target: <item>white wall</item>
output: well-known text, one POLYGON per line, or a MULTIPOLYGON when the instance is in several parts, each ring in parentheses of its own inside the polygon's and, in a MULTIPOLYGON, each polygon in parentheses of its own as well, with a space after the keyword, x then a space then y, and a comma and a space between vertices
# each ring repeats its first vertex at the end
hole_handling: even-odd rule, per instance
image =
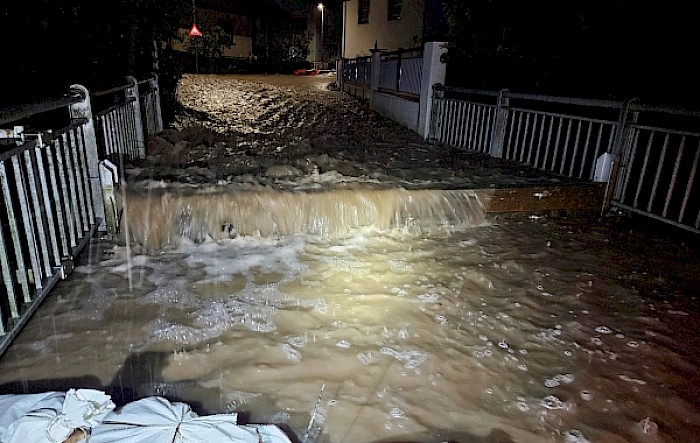
POLYGON ((419 132, 419 116, 420 102, 409 100, 395 95, 374 91, 372 98, 372 108, 381 114, 388 117, 415 132, 419 132))
POLYGON ((422 46, 422 35, 424 0, 404 0, 400 20, 387 21, 388 5, 388 0, 370 0, 369 22, 365 24, 357 24, 359 0, 344 1, 343 22, 343 38, 342 47, 344 59, 370 55, 370 49, 374 48, 376 40, 378 49, 395 50, 399 48, 410 48, 422 46))

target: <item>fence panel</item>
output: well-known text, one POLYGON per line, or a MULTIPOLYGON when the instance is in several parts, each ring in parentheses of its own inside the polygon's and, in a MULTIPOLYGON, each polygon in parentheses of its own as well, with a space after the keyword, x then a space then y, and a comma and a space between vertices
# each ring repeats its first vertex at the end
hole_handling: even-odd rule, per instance
POLYGON ((14 148, 0 153, 0 199, 2 206, 0 217, 0 263, 4 298, 0 296, 0 351, 4 351, 14 337, 55 284, 64 274, 64 261, 73 259, 95 232, 99 223, 93 210, 92 192, 87 163, 86 145, 84 141, 84 126, 88 123, 83 120, 75 122, 69 126, 46 137, 41 135, 14 148))
POLYGON ((484 153, 490 153, 496 118, 497 105, 494 103, 497 93, 489 91, 480 91, 446 87, 441 85, 434 90, 429 138, 456 148, 469 150, 484 153))
POLYGON ((700 133, 679 129, 669 129, 671 121, 666 121, 666 127, 634 123, 630 125, 631 132, 623 153, 622 164, 622 172, 619 176, 613 201, 622 208, 654 218, 693 232, 700 233, 700 185, 698 175, 700 156, 700 133))
POLYGON ((420 95, 423 60, 423 55, 422 48, 415 48, 411 49, 401 49, 397 51, 382 54, 380 58, 379 89, 387 91, 393 91, 411 94, 416 96, 420 95))
POLYGON ((162 132, 162 125, 157 78, 138 83, 129 77, 129 84, 91 95, 81 85, 74 85, 66 98, 0 111, 0 125, 14 125, 12 130, 0 129, 0 355, 4 352, 58 280, 69 274, 74 259, 101 225, 104 212, 98 169, 98 162, 111 156, 117 161, 139 159, 145 156, 144 127, 149 135, 162 132), (24 132, 23 122, 40 121, 42 125, 60 126, 65 119, 71 123, 58 131, 49 128, 30 134, 24 132), (91 99, 101 97, 118 102, 93 117, 91 99), (138 84, 148 83, 143 109, 139 103, 138 84), (48 113, 61 111, 70 110, 60 117, 48 113))
POLYGON ((575 115, 546 112, 520 108, 511 108, 505 139, 503 158, 527 164, 540 169, 549 171, 565 176, 590 180, 594 178, 596 160, 602 153, 611 151, 615 137, 617 122, 575 115))

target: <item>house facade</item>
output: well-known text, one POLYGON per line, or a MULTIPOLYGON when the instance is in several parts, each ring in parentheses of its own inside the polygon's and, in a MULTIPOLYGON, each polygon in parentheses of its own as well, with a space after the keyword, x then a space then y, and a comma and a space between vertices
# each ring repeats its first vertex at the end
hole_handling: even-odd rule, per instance
POLYGON ((400 48, 416 48, 428 41, 444 40, 445 27, 440 0, 348 0, 343 3, 343 21, 341 51, 343 58, 352 58, 370 55, 370 51, 375 48, 390 51, 394 51, 400 48))

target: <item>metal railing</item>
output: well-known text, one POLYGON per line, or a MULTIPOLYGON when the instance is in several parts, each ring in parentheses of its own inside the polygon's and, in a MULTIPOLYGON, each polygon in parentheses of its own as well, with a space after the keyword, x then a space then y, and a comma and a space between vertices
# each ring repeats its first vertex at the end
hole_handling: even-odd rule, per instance
POLYGON ((154 133, 162 131, 157 84, 147 92, 146 121, 142 121, 138 83, 132 78, 128 78, 129 84, 90 95, 86 88, 74 84, 65 98, 0 111, 0 126, 13 125, 11 129, 0 129, 0 355, 4 352, 59 279, 64 278, 72 271, 74 259, 97 230, 105 227, 105 206, 100 174, 100 162, 111 156, 118 160, 145 157, 144 126, 154 133), (122 102, 98 113, 93 120, 91 98, 97 100, 102 97, 122 102), (37 130, 24 128, 24 124, 65 125, 62 120, 68 120, 68 125, 55 131, 52 127, 37 130), (50 114, 67 108, 68 112, 60 118, 50 114), (124 93, 123 100, 113 94, 124 93), (48 114, 53 116, 47 120, 41 120, 48 114))
POLYGON ((372 63, 372 57, 359 57, 352 59, 344 59, 342 62, 342 83, 343 91, 351 95, 364 99, 369 98, 371 85, 372 63))
POLYGON ((635 100, 623 101, 597 100, 516 93, 508 91, 486 91, 435 85, 433 97, 429 138, 453 147, 484 153, 576 179, 608 181, 608 177, 595 177, 604 161, 611 161, 609 176, 613 187, 612 204, 700 234, 700 184, 697 176, 700 157, 700 112, 668 107, 655 107, 639 104, 635 100))
POLYGON ((423 58, 423 52, 422 48, 414 48, 410 49, 401 49, 397 51, 389 52, 381 54, 380 59, 379 90, 400 92, 417 96, 420 94, 423 58))
POLYGON ((362 85, 371 85, 371 57, 359 57, 352 59, 345 59, 343 65, 343 78, 344 82, 362 85))
POLYGON ((637 104, 631 107, 631 114, 627 126, 628 133, 621 154, 622 173, 618 175, 613 197, 618 206, 627 210, 648 216, 694 232, 700 232, 700 180, 698 173, 700 158, 700 112, 670 108, 652 107, 637 104))

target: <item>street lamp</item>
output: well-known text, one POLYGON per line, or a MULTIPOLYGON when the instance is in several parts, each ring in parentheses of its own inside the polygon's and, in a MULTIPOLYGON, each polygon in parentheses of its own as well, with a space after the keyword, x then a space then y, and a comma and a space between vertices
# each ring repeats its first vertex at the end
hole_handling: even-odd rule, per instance
POLYGON ((320 43, 321 53, 321 62, 323 65, 324 57, 324 5, 320 2, 317 7, 320 10, 321 14, 321 39, 320 43))

